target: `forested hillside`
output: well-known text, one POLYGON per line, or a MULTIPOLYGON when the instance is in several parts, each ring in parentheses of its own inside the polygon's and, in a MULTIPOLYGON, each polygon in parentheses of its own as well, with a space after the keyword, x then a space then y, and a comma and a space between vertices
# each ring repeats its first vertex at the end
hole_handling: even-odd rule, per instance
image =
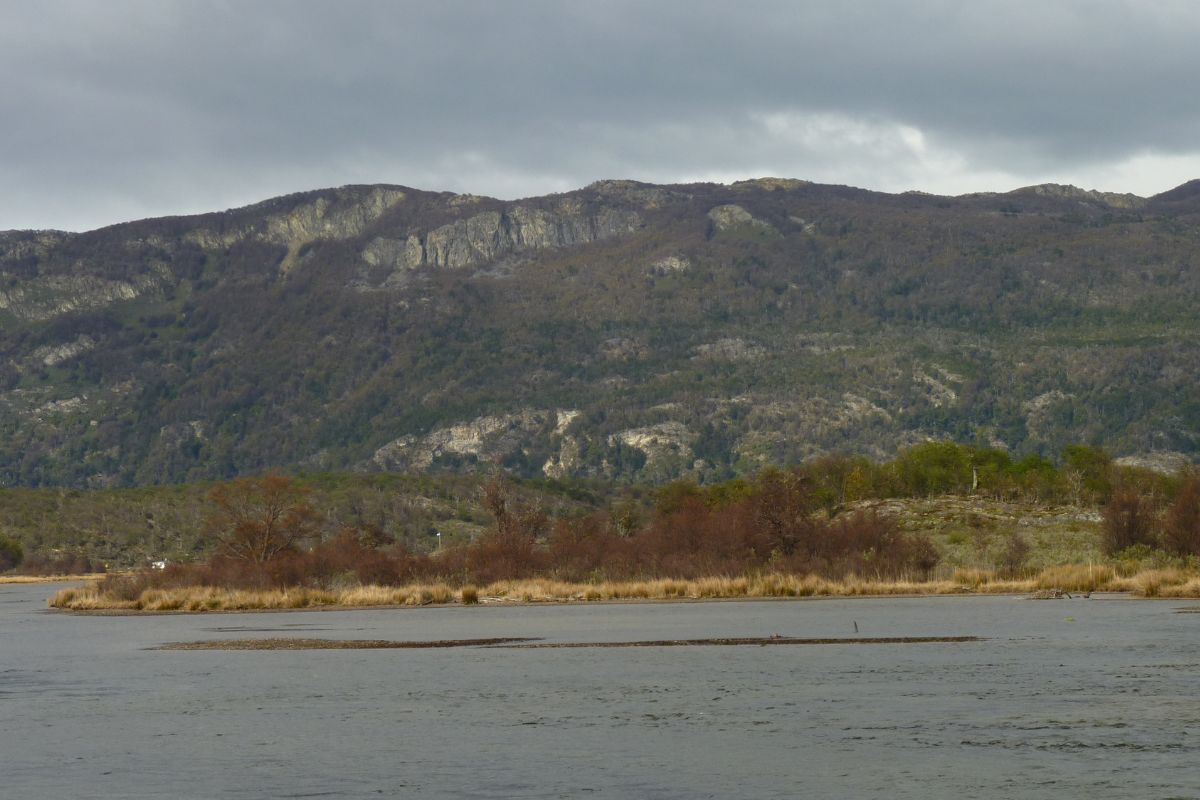
POLYGON ((1051 186, 968 196, 895 195, 768 178, 735 184, 652 185, 608 180, 574 192, 511 202, 386 186, 346 187, 291 196, 224 213, 140 221, 84 233, 0 232, 0 485, 122 486, 229 477, 277 467, 313 470, 471 470, 497 464, 519 475, 649 481, 686 477, 710 482, 831 451, 886 457, 903 445, 938 437, 1056 458, 1068 442, 1101 445, 1119 457, 1174 453, 1193 460, 1200 449, 1199 318, 1200 181, 1148 199, 1051 186))

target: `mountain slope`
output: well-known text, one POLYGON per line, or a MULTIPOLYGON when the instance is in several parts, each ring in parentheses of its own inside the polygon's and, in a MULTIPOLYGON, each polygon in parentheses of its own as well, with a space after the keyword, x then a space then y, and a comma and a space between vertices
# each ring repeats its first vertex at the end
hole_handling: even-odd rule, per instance
POLYGON ((1200 214, 1188 185, 1149 199, 1052 186, 951 198, 911 193, 898 196, 773 178, 732 184, 653 185, 608 180, 574 192, 512 202, 389 186, 359 186, 294 195, 223 213, 139 221, 86 233, 6 232, 0 240, 0 484, 120 485, 227 476, 278 466, 371 469, 465 469, 496 462, 523 474, 600 475, 657 480, 688 474, 706 479, 837 449, 883 455, 910 441, 947 436, 1051 455, 1073 440, 1102 444, 1119 454, 1200 450, 1197 244, 1200 214))

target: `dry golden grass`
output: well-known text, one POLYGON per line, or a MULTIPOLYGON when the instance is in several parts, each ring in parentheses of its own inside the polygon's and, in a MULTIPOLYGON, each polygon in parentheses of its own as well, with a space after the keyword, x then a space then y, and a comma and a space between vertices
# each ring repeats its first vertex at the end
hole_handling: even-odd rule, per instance
POLYGON ((980 590, 994 582, 997 577, 993 571, 979 568, 956 568, 953 574, 952 581, 976 591, 980 590))
POLYGON ((0 584, 29 584, 52 583, 98 580, 105 577, 105 573, 90 573, 86 574, 41 576, 19 575, 0 575, 0 584))
POLYGON ((1148 570, 1137 574, 1126 580, 1133 585, 1131 590, 1143 597, 1200 597, 1200 576, 1177 569, 1161 569, 1159 570, 1148 570))
POLYGON ((101 595, 96 584, 78 588, 69 588, 58 591, 49 601, 49 606, 74 610, 123 609, 135 607, 132 602, 123 602, 111 597, 101 595))
POLYGON ((1144 597, 1200 598, 1200 573, 1181 569, 1147 570, 1123 577, 1107 565, 1066 565, 1049 568, 1028 579, 1003 579, 988 571, 959 569, 949 580, 887 580, 853 575, 834 580, 811 575, 777 573, 735 577, 715 576, 692 580, 661 579, 580 584, 544 579, 496 582, 481 589, 469 584, 456 591, 445 583, 397 587, 365 586, 336 590, 298 588, 272 591, 249 591, 199 587, 145 590, 137 599, 127 600, 102 594, 96 584, 61 590, 49 601, 52 607, 74 610, 209 611, 329 607, 410 606, 458 603, 468 605, 483 602, 552 602, 793 597, 851 597, 905 595, 947 595, 972 593, 1021 594, 1059 590, 1066 592, 1123 591, 1144 597))
POLYGON ((1141 587, 1140 592, 1142 596, 1151 597, 1178 598, 1200 598, 1200 577, 1193 576, 1179 583, 1141 587))
POLYGON ((1119 579, 1112 568, 1106 565, 1081 564, 1050 567, 1044 570, 1034 578, 1036 589, 1060 589, 1067 592, 1117 591, 1126 590, 1124 582, 1119 579))
POLYGON ((48 603, 53 607, 75 610, 185 611, 190 612, 215 611, 297 609, 335 606, 356 607, 445 604, 456 601, 455 592, 446 584, 418 585, 401 587, 363 586, 340 590, 325 590, 298 587, 284 590, 253 591, 207 587, 187 587, 171 589, 148 589, 134 600, 124 600, 103 594, 96 583, 85 587, 60 590, 48 603))

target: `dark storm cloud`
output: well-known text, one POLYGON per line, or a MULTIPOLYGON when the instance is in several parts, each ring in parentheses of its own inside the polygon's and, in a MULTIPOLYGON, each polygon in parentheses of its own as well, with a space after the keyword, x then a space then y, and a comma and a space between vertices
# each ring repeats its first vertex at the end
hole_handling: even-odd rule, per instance
POLYGON ((1200 13, 1191 2, 708 2, 700 0, 553 2, 59 2, 5 2, 0 37, 0 181, 0 227, 86 227, 132 217, 226 207, 283 192, 350 182, 384 182, 513 196, 571 188, 605 176, 655 180, 718 179, 775 174, 883 188, 956 192, 1058 180, 1152 193, 1200 174, 1200 110, 1190 85, 1200 70, 1200 13))

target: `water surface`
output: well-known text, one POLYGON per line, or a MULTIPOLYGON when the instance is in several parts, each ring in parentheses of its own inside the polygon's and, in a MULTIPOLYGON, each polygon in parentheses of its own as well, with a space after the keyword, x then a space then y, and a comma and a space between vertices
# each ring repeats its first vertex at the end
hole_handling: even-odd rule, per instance
POLYGON ((778 798, 789 797, 986 798, 1200 797, 1200 614, 1176 613, 1197 603, 1100 598, 1054 601, 999 597, 425 608, 396 610, 121 617, 76 616, 44 610, 54 586, 0 585, 0 798, 153 798, 444 797, 778 798), (423 640, 510 636, 569 642, 761 636, 984 636, 985 641, 953 644, 756 647, 254 651, 159 651, 147 649, 167 642, 262 637, 423 640))

